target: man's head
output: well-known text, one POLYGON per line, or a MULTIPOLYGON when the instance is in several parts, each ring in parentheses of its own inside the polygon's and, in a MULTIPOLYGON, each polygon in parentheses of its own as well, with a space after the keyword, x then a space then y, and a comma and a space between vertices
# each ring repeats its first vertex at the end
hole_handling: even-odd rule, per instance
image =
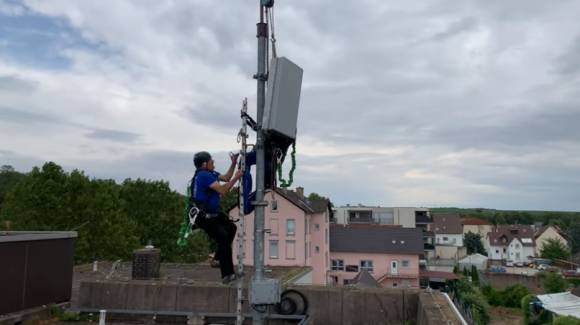
POLYGON ((213 170, 214 166, 213 160, 211 156, 208 152, 204 151, 199 152, 195 153, 193 160, 196 169, 204 169, 213 170))

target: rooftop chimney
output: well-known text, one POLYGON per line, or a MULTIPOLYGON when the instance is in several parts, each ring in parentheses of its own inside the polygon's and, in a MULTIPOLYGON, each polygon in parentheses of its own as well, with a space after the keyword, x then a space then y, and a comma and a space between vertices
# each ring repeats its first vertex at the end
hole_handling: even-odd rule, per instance
POLYGON ((296 187, 295 192, 296 190, 296 193, 300 196, 298 197, 304 198, 304 188, 302 187, 296 187))

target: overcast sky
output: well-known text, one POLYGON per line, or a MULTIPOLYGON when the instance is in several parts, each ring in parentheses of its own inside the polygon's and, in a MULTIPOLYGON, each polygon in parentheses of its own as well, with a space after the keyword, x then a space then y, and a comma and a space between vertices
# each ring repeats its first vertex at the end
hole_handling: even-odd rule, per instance
MULTIPOLYGON (((293 60, 304 69, 297 142, 298 159, 295 183, 332 199, 336 204, 357 203, 387 206, 447 206, 580 211, 580 0, 385 1, 381 0, 278 0, 274 11, 278 53, 293 60)), ((255 113, 256 38, 257 0, 220 1, 200 0, 0 0, 0 162, 24 171, 51 160, 68 169, 81 168, 91 177, 164 179, 182 193, 192 172, 192 153, 207 149, 215 154, 219 170, 227 166, 227 151, 238 150, 239 110, 244 96, 255 113)))

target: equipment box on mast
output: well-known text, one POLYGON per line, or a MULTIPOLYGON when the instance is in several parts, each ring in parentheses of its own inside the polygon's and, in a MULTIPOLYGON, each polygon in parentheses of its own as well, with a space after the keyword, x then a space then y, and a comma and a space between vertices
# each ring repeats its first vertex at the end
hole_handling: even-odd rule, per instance
POLYGON ((301 87, 303 71, 301 68, 285 57, 272 58, 269 74, 266 99, 263 118, 263 130, 269 133, 273 132, 293 140, 296 136, 298 111, 299 107, 301 87))

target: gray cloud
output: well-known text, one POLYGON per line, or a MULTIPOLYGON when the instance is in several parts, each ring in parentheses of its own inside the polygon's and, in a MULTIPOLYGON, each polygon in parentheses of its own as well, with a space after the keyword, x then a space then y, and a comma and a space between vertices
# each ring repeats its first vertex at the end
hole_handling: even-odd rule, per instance
POLYGON ((125 142, 129 143, 134 142, 139 139, 140 135, 134 133, 116 130, 106 129, 96 129, 85 135, 89 138, 100 140, 105 140, 125 142))
POLYGON ((462 33, 470 30, 477 26, 477 21, 474 17, 469 17, 454 22, 447 27, 444 31, 437 33, 431 37, 432 40, 437 41, 442 41, 455 36, 462 33))
POLYGON ((0 120, 22 124, 33 123, 49 123, 60 122, 56 117, 50 115, 39 113, 35 113, 23 110, 19 110, 11 108, 5 107, 0 107, 0 120))
POLYGON ((565 53, 559 56, 556 61, 557 71, 565 76, 570 77, 580 76, 580 36, 578 36, 571 45, 569 49, 567 49, 565 53))
POLYGON ((34 91, 38 87, 38 83, 36 82, 24 79, 18 76, 10 75, 0 75, 0 91, 19 91, 23 92, 30 91, 34 91))

